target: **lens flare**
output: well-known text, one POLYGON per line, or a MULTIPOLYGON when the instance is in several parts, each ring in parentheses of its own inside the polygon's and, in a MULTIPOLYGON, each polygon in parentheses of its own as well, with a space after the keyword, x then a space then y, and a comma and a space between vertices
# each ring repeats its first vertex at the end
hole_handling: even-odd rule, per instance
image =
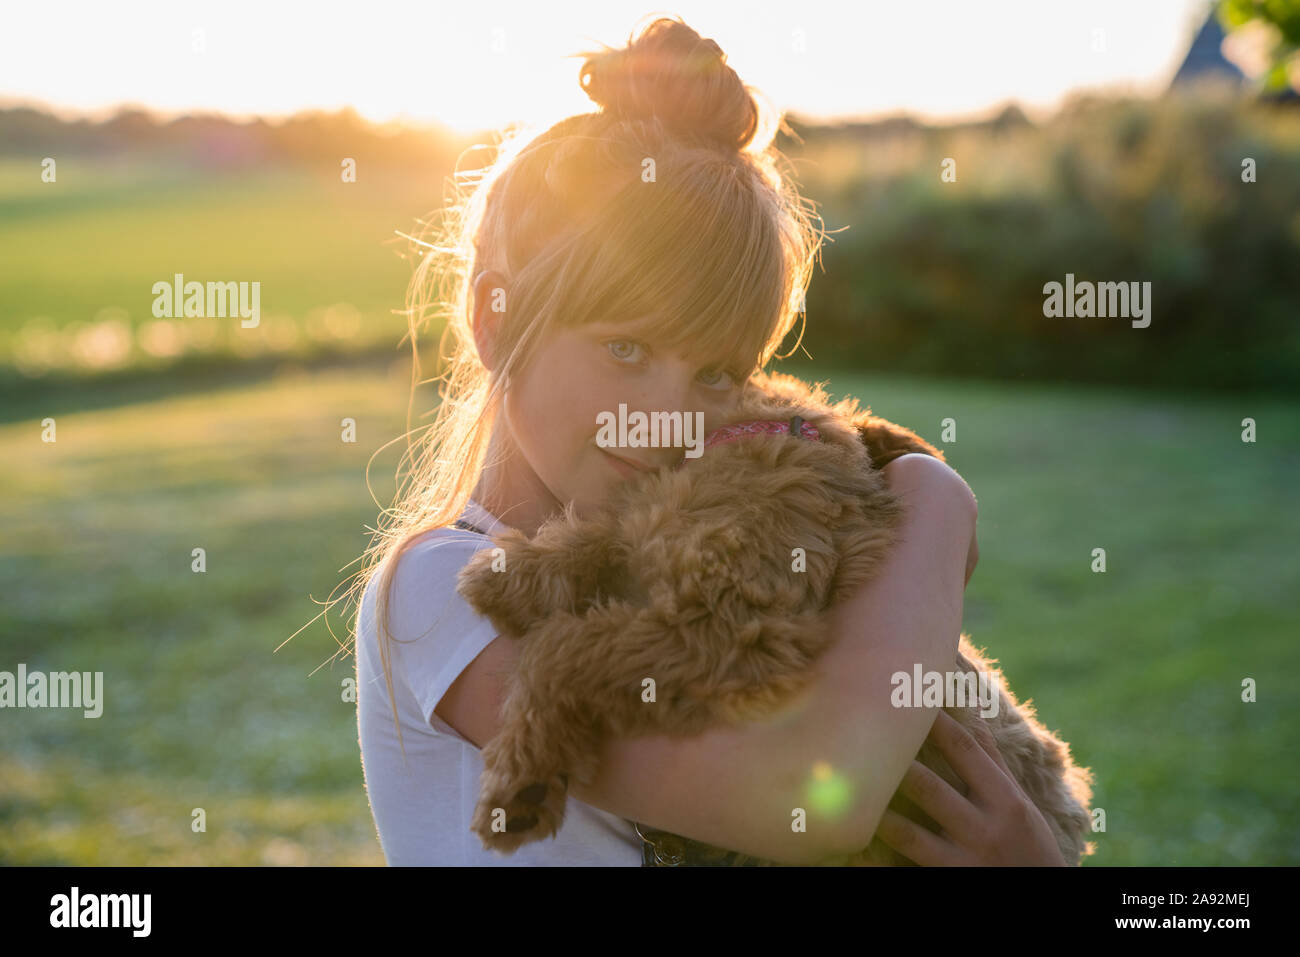
POLYGON ((851 797, 850 785, 845 778, 835 773, 830 764, 825 761, 816 761, 812 767, 811 778, 806 789, 808 804, 820 815, 837 816, 843 813, 849 805, 851 797))

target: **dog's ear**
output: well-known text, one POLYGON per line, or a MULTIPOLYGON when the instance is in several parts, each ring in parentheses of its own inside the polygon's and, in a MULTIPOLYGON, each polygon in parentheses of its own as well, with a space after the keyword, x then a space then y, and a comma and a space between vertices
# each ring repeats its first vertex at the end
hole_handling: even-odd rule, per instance
POLYGON ((853 421, 870 457, 873 469, 881 469, 900 456, 911 453, 927 454, 945 462, 944 453, 912 431, 878 416, 866 412, 856 416, 853 421))

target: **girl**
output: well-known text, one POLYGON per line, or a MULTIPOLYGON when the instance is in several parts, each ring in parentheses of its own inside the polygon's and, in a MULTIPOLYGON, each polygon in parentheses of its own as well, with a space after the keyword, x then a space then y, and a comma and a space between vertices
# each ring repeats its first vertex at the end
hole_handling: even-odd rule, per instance
POLYGON ((884 470, 909 511, 902 541, 878 579, 834 612, 835 646, 819 661, 815 692, 769 720, 683 739, 651 737, 606 741, 595 780, 573 788, 560 833, 505 856, 487 852, 468 828, 482 769, 480 750, 493 736, 516 644, 474 613, 455 591, 456 575, 468 558, 507 525, 530 534, 568 506, 581 515, 640 470, 678 464, 683 449, 608 450, 596 444, 599 412, 702 411, 706 431, 722 423, 746 378, 772 358, 797 316, 820 240, 772 145, 776 126, 729 66, 719 48, 676 19, 659 18, 645 26, 625 47, 587 54, 579 82, 602 110, 565 119, 535 138, 510 140, 473 192, 448 240, 431 245, 412 282, 412 317, 449 302, 450 367, 437 416, 368 552, 356 632, 359 734, 367 791, 383 849, 389 864, 640 865, 643 849, 633 821, 774 860, 805 865, 866 846, 874 832, 919 863, 1060 863, 1045 822, 1011 780, 989 740, 982 751, 954 722, 936 721, 933 712, 889 706, 889 676, 897 670, 942 670, 955 654, 964 585, 975 560, 975 498, 954 471, 929 456, 903 455, 884 470), (971 788, 964 798, 912 759, 929 731, 971 788), (814 764, 839 776, 849 799, 837 810, 806 808, 814 764), (924 831, 885 807, 899 786, 943 826, 943 833, 924 831), (807 832, 791 831, 791 808, 808 809, 807 832))

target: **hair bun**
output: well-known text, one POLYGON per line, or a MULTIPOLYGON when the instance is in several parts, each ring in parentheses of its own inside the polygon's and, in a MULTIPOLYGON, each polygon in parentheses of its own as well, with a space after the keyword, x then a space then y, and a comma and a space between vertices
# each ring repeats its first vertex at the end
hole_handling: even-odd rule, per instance
POLYGON ((650 23, 623 48, 588 53, 578 78, 586 94, 606 112, 624 118, 658 118, 665 126, 681 133, 693 134, 732 149, 741 150, 754 138, 759 122, 758 109, 750 93, 733 69, 726 65, 726 56, 715 41, 704 38, 679 19, 661 17, 650 23))

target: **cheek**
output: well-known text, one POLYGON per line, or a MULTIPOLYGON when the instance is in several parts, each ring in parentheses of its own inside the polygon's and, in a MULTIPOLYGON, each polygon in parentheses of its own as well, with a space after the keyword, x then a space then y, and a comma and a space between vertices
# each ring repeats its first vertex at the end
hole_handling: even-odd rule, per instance
POLYGON ((597 414, 604 409, 600 397, 580 370, 555 366, 544 376, 523 375, 506 395, 505 414, 512 435, 521 455, 540 480, 560 499, 572 497, 586 481, 581 473, 599 461, 588 452, 598 429, 597 414))
POLYGON ((552 478, 557 442, 557 407, 554 391, 546 388, 544 384, 529 380, 520 382, 506 397, 506 415, 515 443, 527 462, 545 482, 552 478))
POLYGON ((733 420, 737 414, 739 403, 738 397, 733 393, 726 397, 703 407, 704 414, 703 425, 706 434, 733 420))

